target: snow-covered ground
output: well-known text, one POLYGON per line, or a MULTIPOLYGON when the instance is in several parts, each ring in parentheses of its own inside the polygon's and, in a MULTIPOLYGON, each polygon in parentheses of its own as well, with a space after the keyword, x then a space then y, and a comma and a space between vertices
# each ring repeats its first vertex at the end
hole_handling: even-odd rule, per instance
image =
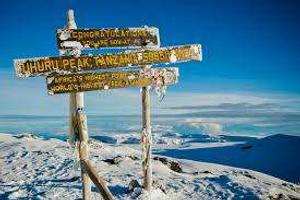
MULTIPOLYGON (((204 135, 200 136, 190 135, 189 137, 171 133, 162 135, 154 134, 153 177, 154 190, 150 195, 138 186, 132 191, 128 191, 128 185, 133 179, 142 184, 141 148, 139 142, 139 135, 129 133, 110 136, 110 135, 94 137, 90 141, 91 159, 96 167, 99 174, 107 181, 108 185, 116 199, 162 199, 273 199, 300 199, 300 186, 295 184, 300 176, 299 158, 296 154, 300 151, 299 137, 278 135, 259 139, 243 137, 204 135), (276 178, 266 173, 276 175, 282 179, 276 178), (253 170, 265 172, 264 174, 253 170), (286 179, 294 182, 287 182, 286 179), (278 164, 277 160, 282 160, 278 164)), ((15 136, 7 134, 0 134, 0 199, 81 199, 81 192, 80 171, 76 169, 74 162, 74 154, 65 141, 54 139, 46 139, 24 135, 15 136)), ((93 185, 92 192, 95 199, 100 198, 97 188, 93 185)))

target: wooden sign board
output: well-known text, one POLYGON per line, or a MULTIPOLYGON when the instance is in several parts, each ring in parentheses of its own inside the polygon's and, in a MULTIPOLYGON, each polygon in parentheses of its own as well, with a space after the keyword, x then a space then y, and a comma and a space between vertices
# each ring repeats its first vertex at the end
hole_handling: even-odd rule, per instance
POLYGON ((124 53, 110 54, 87 55, 73 56, 49 57, 38 58, 20 59, 14 60, 15 71, 18 77, 24 77, 44 75, 49 75, 53 73, 64 74, 67 72, 73 72, 91 70, 120 67, 126 67, 146 65, 170 64, 171 63, 186 62, 192 60, 202 60, 201 45, 185 45, 183 46, 177 46, 147 50, 123 52, 124 53))
POLYGON ((100 29, 75 29, 71 30, 65 29, 57 29, 57 38, 58 48, 61 49, 73 48, 75 47, 81 49, 88 49, 111 48, 134 48, 143 47, 152 48, 156 48, 160 46, 159 32, 158 28, 152 27, 146 27, 142 28, 122 28, 100 29))
POLYGON ((75 74, 61 75, 51 76, 47 77, 47 84, 48 92, 50 95, 62 93, 79 92, 97 90, 105 90, 109 89, 130 87, 137 86, 145 86, 152 85, 156 86, 163 85, 168 85, 176 83, 178 78, 178 68, 156 68, 152 69, 144 70, 124 71, 120 71, 100 73, 91 73, 75 74))

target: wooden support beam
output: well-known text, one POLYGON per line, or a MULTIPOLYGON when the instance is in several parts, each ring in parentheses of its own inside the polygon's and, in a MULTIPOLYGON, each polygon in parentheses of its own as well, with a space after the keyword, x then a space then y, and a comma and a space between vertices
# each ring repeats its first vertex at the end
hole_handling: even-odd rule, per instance
MULTIPOLYGON (((69 107, 70 127, 69 132, 71 143, 78 139, 78 135, 79 133, 80 144, 79 148, 80 159, 89 159, 88 144, 88 135, 86 121, 86 116, 81 112, 84 107, 84 97, 83 93, 70 93, 69 98, 69 107), (75 128, 78 124, 78 130, 75 128)), ((82 169, 81 169, 83 189, 83 200, 91 200, 91 182, 89 177, 87 173, 82 169)), ((75 21, 74 12, 73 10, 68 10, 67 19, 67 29, 77 29, 75 21)), ((61 54, 66 55, 72 55, 76 53, 80 53, 76 48, 68 50, 62 51, 61 50, 61 54)))
MULTIPOLYGON (((80 110, 78 110, 77 113, 77 117, 78 129, 80 138, 79 149, 79 154, 80 160, 88 160, 89 158, 88 138, 87 124, 86 115, 80 110)), ((83 199, 86 200, 90 200, 91 198, 91 181, 89 176, 87 172, 85 171, 83 166, 81 164, 81 171, 83 186, 83 199)))
MULTIPOLYGON (((147 87, 142 87, 142 109, 143 127, 143 131, 142 136, 143 140, 143 165, 144 183, 143 183, 145 190, 150 191, 151 191, 152 187, 152 170, 151 155, 152 143, 151 128, 150 107, 150 86, 145 86, 147 87)), ((144 66, 143 69, 145 70, 151 66, 144 66)))
POLYGON ((94 166, 93 168, 92 162, 89 160, 81 160, 81 164, 82 168, 86 171, 95 185, 96 185, 100 192, 102 196, 105 200, 112 200, 114 199, 113 196, 110 191, 106 184, 105 180, 104 180, 98 175, 96 170, 94 166))

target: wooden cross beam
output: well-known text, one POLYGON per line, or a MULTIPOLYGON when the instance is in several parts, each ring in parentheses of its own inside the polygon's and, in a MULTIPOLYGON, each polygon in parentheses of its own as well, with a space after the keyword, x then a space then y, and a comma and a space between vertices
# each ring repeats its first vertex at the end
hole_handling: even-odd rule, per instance
POLYGON ((49 75, 54 73, 59 74, 74 72, 95 70, 112 68, 127 67, 133 67, 147 65, 161 65, 178 63, 191 61, 192 60, 201 61, 201 45, 182 45, 165 48, 149 49, 111 54, 85 55, 80 55, 53 57, 28 58, 24 59, 15 59, 14 62, 16 72, 18 77, 25 77, 45 75, 49 75))
POLYGON ((98 90, 105 90, 119 88, 123 88, 137 86, 141 86, 141 87, 153 85, 158 86, 175 84, 178 79, 178 68, 172 67, 174 68, 161 68, 138 70, 122 71, 95 73, 70 74, 64 75, 55 75, 47 77, 47 82, 48 92, 50 95, 57 94, 74 92, 78 92, 98 90))

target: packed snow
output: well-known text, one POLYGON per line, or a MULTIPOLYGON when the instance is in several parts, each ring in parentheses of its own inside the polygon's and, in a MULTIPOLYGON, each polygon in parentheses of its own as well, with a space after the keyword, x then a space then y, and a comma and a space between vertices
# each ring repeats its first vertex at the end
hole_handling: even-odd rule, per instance
MULTIPOLYGON (((281 144, 288 145, 292 152, 299 152, 300 145, 298 137, 280 135, 263 138, 251 138, 246 141, 242 142, 242 138, 234 138, 227 136, 220 136, 184 137, 176 132, 162 135, 154 135, 153 174, 153 190, 150 194, 141 187, 143 181, 142 177, 141 146, 138 134, 129 133, 125 134, 100 136, 90 138, 90 144, 91 158, 100 176, 106 180, 111 191, 116 199, 191 199, 300 199, 300 187, 297 183, 300 174, 298 169, 289 166, 299 166, 299 159, 294 160, 294 154, 287 158, 283 158, 282 166, 275 165, 272 173, 272 160, 267 159, 262 166, 266 166, 269 161, 271 175, 275 170, 296 170, 294 171, 285 171, 286 174, 296 173, 293 180, 287 181, 290 177, 280 177, 280 172, 277 177, 258 172, 260 168, 256 171, 252 167, 259 163, 247 166, 247 162, 257 162, 254 157, 261 153, 268 155, 275 147, 284 151, 288 150, 287 146, 277 146, 281 144), (217 149, 219 150, 212 153, 208 150, 217 149), (238 165, 236 160, 240 160, 242 164, 238 165), (204 156, 213 156, 211 160, 204 156), (246 161, 241 160, 243 155, 246 161), (219 161, 215 154, 219 155, 219 161), (207 144, 207 140, 212 141, 207 144)), ((48 139, 27 134, 19 135, 0 134, 0 199, 78 199, 82 198, 80 171, 76 166, 74 153, 66 141, 53 138, 48 139)), ((98 189, 93 185, 92 194, 93 199, 101 199, 98 189)))

